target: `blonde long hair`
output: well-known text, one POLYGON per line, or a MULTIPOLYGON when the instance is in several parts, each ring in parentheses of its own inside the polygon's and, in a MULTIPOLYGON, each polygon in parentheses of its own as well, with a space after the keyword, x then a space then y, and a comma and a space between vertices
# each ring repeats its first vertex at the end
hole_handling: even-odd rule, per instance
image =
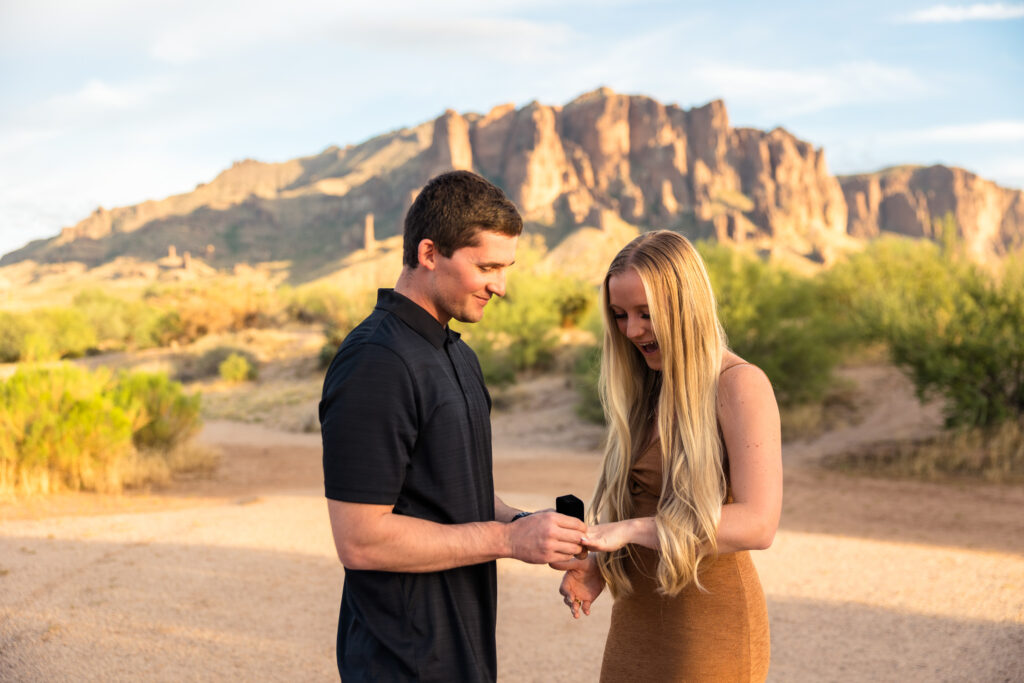
MULTIPOLYGON (((604 341, 599 388, 609 430, 602 471, 590 509, 590 523, 618 521, 632 517, 629 478, 632 462, 650 437, 653 417, 661 448, 663 482, 655 520, 661 551, 656 577, 662 593, 674 596, 693 581, 699 588, 698 569, 704 559, 717 553, 716 531, 726 491, 722 447, 717 424, 716 401, 718 382, 726 340, 705 266, 692 244, 678 233, 657 230, 638 237, 625 246, 612 261, 602 287, 604 314, 604 341), (650 370, 637 348, 619 330, 609 308, 608 279, 629 269, 636 271, 642 281, 662 361, 661 371, 650 370)), ((599 567, 614 596, 629 593, 632 588, 624 566, 630 560, 628 546, 620 551, 598 555, 599 567)))

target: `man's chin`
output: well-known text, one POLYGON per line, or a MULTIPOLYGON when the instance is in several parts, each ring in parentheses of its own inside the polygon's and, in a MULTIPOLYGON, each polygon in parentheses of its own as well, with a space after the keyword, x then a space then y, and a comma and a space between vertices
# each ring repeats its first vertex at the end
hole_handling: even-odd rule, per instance
POLYGON ((481 321, 483 316, 483 310, 476 312, 460 312, 452 317, 459 322, 466 323, 476 323, 481 321))

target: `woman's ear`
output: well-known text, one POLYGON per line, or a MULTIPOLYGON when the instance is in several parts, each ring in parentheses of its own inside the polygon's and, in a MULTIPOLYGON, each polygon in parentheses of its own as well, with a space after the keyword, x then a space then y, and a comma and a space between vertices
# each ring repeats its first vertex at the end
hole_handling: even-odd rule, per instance
POLYGON ((434 242, 430 239, 425 238, 420 241, 417 250, 418 263, 427 269, 432 271, 436 267, 438 255, 434 242))

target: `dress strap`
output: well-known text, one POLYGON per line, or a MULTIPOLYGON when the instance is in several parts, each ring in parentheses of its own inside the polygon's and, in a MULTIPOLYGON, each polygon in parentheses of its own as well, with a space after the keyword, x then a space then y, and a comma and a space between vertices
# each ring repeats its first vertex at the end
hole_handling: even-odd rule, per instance
POLYGON ((727 371, 732 369, 736 367, 744 365, 753 366, 753 364, 743 361, 745 362, 739 362, 729 366, 725 368, 720 371, 720 375, 727 371))

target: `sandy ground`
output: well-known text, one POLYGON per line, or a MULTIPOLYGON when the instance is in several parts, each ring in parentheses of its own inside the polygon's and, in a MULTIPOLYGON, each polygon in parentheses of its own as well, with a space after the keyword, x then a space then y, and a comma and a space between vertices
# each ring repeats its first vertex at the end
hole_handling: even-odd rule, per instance
MULTIPOLYGON (((69 496, 0 507, 0 680, 35 681, 90 680, 336 680, 333 643, 343 572, 335 557, 321 491, 319 437, 230 422, 211 422, 202 439, 223 449, 224 461, 214 478, 182 483, 163 493, 112 498, 69 496)), ((1024 681, 1024 486, 944 485, 857 478, 817 468, 815 459, 846 447, 935 429, 937 413, 917 407, 904 380, 891 370, 866 368, 852 374, 873 400, 862 424, 785 447, 786 486, 783 522, 772 549, 754 554, 770 606, 773 681, 1024 681)), ((571 492, 588 500, 599 463, 600 429, 581 424, 571 413, 572 396, 560 379, 548 378, 530 383, 510 408, 495 415, 495 479, 499 494, 510 504, 532 509, 551 506, 554 496, 571 492)), ((597 678, 610 609, 607 595, 597 602, 591 618, 573 622, 556 592, 560 576, 546 567, 501 560, 498 629, 499 665, 501 681, 589 681, 597 678)))

